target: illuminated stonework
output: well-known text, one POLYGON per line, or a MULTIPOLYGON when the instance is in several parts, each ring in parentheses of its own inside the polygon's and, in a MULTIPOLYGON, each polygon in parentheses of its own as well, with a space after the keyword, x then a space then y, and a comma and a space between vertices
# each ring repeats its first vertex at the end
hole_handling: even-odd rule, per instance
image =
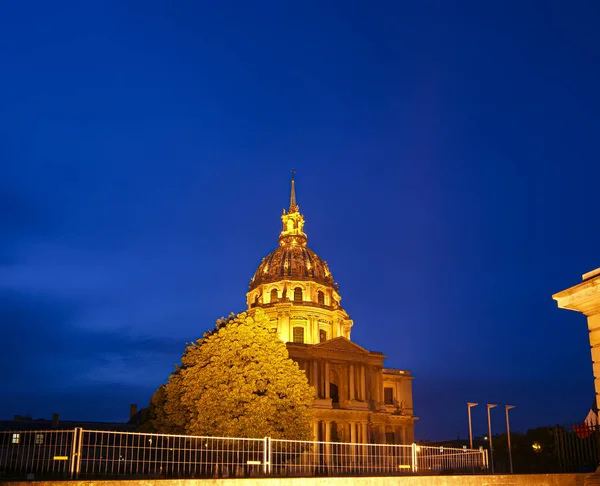
POLYGON ((600 268, 582 275, 582 282, 572 287, 555 294, 552 296, 557 302, 559 308, 573 310, 584 314, 587 318, 589 333, 589 340, 591 348, 591 355, 593 363, 593 373, 595 380, 594 382, 596 394, 596 404, 600 406, 600 268))
POLYGON ((307 246, 307 236, 304 230, 305 221, 296 202, 294 178, 292 181, 289 209, 281 214, 282 228, 279 238, 279 246, 262 260, 250 282, 247 297, 248 312, 251 316, 257 308, 263 309, 282 340, 287 343, 289 354, 305 372, 310 383, 315 389, 314 409, 315 413, 314 435, 316 440, 373 443, 411 443, 414 439, 414 417, 412 405, 412 377, 409 371, 384 368, 384 354, 377 352, 371 352, 350 341, 353 322, 342 306, 338 287, 326 262, 307 246))
POLYGON ((327 264, 317 254, 307 247, 307 235, 303 232, 304 220, 295 203, 293 184, 290 210, 282 215, 283 228, 279 238, 279 247, 263 259, 250 282, 247 303, 250 310, 260 307, 265 311, 284 342, 293 341, 296 332, 296 341, 308 344, 317 344, 322 341, 342 336, 350 340, 350 331, 353 324, 345 310, 340 305, 341 297, 327 264))

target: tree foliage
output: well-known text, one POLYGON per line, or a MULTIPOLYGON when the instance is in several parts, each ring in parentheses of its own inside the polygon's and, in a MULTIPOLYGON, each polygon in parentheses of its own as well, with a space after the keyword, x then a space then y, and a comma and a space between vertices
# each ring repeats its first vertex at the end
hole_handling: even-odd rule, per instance
POLYGON ((167 384, 160 387, 152 398, 149 410, 150 427, 146 425, 145 430, 152 428, 159 432, 228 437, 265 437, 310 440, 312 432, 312 416, 311 407, 314 391, 307 381, 305 374, 289 356, 285 345, 271 328, 268 319, 261 310, 257 310, 253 318, 244 313, 217 321, 216 328, 194 343, 188 344, 181 359, 181 365, 171 375, 167 384))

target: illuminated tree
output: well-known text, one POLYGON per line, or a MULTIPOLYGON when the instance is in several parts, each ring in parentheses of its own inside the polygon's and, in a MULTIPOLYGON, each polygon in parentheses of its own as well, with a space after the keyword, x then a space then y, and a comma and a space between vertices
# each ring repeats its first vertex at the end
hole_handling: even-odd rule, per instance
POLYGON ((268 318, 258 309, 253 319, 243 313, 218 322, 214 331, 206 333, 203 338, 187 346, 181 360, 181 365, 171 375, 167 384, 157 390, 151 402, 150 413, 154 427, 158 432, 227 437, 265 437, 310 440, 312 432, 312 413, 310 408, 314 394, 313 388, 308 384, 305 374, 289 356, 285 345, 271 328, 268 318))

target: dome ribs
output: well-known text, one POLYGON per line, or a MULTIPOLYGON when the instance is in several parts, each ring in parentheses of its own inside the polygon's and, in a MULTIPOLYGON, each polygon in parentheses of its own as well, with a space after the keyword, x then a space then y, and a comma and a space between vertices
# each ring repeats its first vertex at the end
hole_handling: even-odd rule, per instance
POLYGON ((283 280, 288 280, 311 281, 332 287, 334 286, 334 280, 327 268, 327 264, 313 251, 307 247, 283 247, 279 246, 262 260, 249 285, 250 289, 255 288, 263 284, 277 282, 283 280))
POLYGON ((305 262, 304 268, 306 276, 310 276, 315 277, 316 275, 316 266, 314 262, 310 253, 310 252, 306 251, 305 254, 309 264, 310 264, 310 271, 305 262))

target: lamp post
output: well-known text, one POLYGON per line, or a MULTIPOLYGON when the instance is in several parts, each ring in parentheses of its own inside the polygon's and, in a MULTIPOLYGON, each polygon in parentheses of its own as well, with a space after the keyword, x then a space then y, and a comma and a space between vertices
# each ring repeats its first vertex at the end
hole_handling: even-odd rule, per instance
POLYGON ((515 408, 515 406, 509 405, 505 405, 506 421, 507 435, 508 447, 509 459, 510 473, 513 474, 513 464, 512 460, 511 441, 510 435, 509 414, 509 410, 515 408))
POLYGON ((492 436, 491 421, 490 410, 498 405, 494 404, 487 404, 488 429, 489 448, 490 452, 490 463, 492 475, 494 472, 494 464, 493 451, 492 436))
POLYGON ((473 449, 472 427, 471 414, 471 408, 476 406, 479 404, 477 403, 467 402, 468 408, 468 415, 469 435, 469 439, 470 449, 473 449))

